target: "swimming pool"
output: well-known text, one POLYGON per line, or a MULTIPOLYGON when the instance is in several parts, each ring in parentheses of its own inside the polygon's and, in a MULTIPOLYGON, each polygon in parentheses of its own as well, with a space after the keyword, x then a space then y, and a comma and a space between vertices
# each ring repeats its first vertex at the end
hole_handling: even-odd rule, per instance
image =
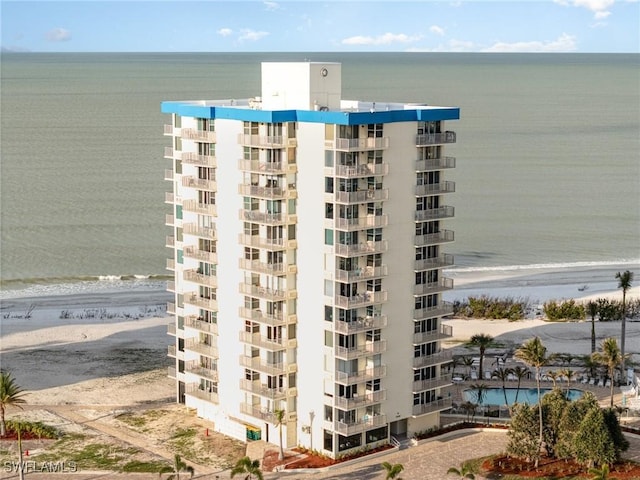
MULTIPOLYGON (((490 387, 484 391, 482 405, 505 405, 505 400, 503 390, 501 387, 490 387)), ((537 404, 538 398, 537 388, 520 388, 518 395, 518 403, 537 404)), ((463 392, 463 400, 478 404, 477 393, 477 389, 465 389, 463 392)), ((511 405, 515 402, 517 388, 505 388, 508 404, 511 405)), ((575 400, 579 398, 583 395, 583 391, 578 389, 570 389, 568 395, 569 400, 575 400)), ((541 394, 543 395, 553 390, 549 388, 541 388, 541 394)), ((562 391, 566 394, 566 390, 562 391)))

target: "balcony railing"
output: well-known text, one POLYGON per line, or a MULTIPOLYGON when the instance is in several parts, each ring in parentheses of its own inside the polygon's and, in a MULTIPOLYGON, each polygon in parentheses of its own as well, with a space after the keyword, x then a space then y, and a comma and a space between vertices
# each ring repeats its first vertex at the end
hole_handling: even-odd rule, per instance
POLYGON ((194 235, 203 238, 211 240, 217 239, 217 233, 215 228, 211 227, 203 227, 192 223, 183 224, 183 233, 185 234, 194 235))
POLYGON ((449 302, 443 302, 438 305, 421 309, 415 309, 412 317, 416 320, 431 318, 449 315, 453 315, 453 304, 449 302))
POLYGON ((210 143, 216 143, 216 131, 206 131, 187 128, 181 128, 181 137, 184 139, 192 140, 210 143))
POLYGON ((266 148, 276 148, 295 147, 297 144, 297 138, 287 138, 286 136, 278 135, 263 135, 238 134, 238 143, 242 145, 266 148))
POLYGON ((240 412, 247 415, 269 422, 274 423, 277 421, 276 418, 275 413, 260 405, 252 405, 245 403, 240 403, 240 412))
POLYGON ((168 377, 172 379, 176 379, 176 367, 174 366, 169 366, 168 369, 168 377))
POLYGON ((419 415, 445 410, 451 408, 452 404, 452 398, 442 398, 433 401, 429 403, 425 404, 414 405, 412 411, 412 415, 419 415))
POLYGON ((456 164, 456 160, 455 157, 440 157, 442 158, 416 160, 415 167, 417 171, 424 171, 439 170, 444 169, 455 168, 456 164))
POLYGON ((219 376, 218 371, 210 368, 203 365, 197 360, 185 362, 185 372, 197 375, 204 378, 217 382, 219 381, 219 376))
POLYGON ((363 394, 364 395, 353 394, 352 398, 338 397, 334 397, 334 406, 343 409, 347 410, 374 404, 379 403, 386 400, 386 390, 378 390, 380 391, 371 392, 363 394))
POLYGON ((174 174, 173 170, 169 169, 165 169, 164 175, 164 179, 168 181, 173 181, 174 179, 174 174))
POLYGON ((414 245, 417 246, 433 245, 438 244, 450 242, 454 242, 454 232, 449 230, 443 230, 436 233, 421 235, 416 235, 414 238, 414 245))
POLYGON ((354 384, 376 379, 381 378, 386 376, 386 366, 382 365, 382 366, 368 368, 357 372, 341 372, 339 371, 335 372, 335 382, 342 384, 354 384))
POLYGON ((387 175, 389 171, 389 164, 384 162, 383 163, 375 164, 345 165, 336 165, 333 174, 338 177, 355 178, 373 176, 387 175))
POLYGON ((218 333, 218 327, 217 323, 207 322, 202 319, 202 318, 195 315, 189 315, 184 318, 184 326, 195 329, 200 331, 217 335, 218 333))
POLYGON ((335 244, 335 254, 342 256, 359 256, 377 253, 385 253, 388 249, 388 244, 386 240, 380 241, 369 241, 351 245, 335 244))
POLYGON ((297 248, 297 240, 288 240, 281 238, 272 238, 255 235, 239 234, 239 243, 246 246, 250 246, 275 251, 297 248))
POLYGON ((345 192, 339 191, 335 192, 335 201, 338 203, 361 203, 388 200, 388 189, 367 189, 369 190, 364 190, 352 192, 345 192))
POLYGON ((174 226, 175 224, 175 220, 174 215, 170 214, 165 214, 165 225, 170 226, 174 226))
POLYGON ((175 247, 175 237, 173 236, 167 236, 165 239, 165 246, 171 248, 175 247))
MULTIPOLYGON (((168 258, 170 259, 166 259, 166 269, 172 271, 176 270, 175 269, 175 260, 172 258, 168 258)), ((169 290, 172 291, 174 290, 169 290)), ((175 288, 175 285, 174 286, 175 288)))
POLYGON ((183 211, 187 212, 191 212, 205 215, 216 216, 217 214, 217 208, 215 204, 200 203, 196 200, 185 200, 183 203, 183 211))
POLYGON ((174 315, 176 314, 176 306, 174 302, 168 302, 167 305, 167 314, 174 315))
POLYGON ((176 336, 177 330, 176 324, 175 323, 171 323, 167 325, 167 334, 172 336, 176 336))
POLYGON ((438 377, 426 380, 415 381, 413 382, 412 391, 415 393, 427 390, 431 390, 447 386, 452 384, 452 374, 444 374, 438 377))
POLYGON ((264 397, 274 400, 281 399, 286 397, 287 389, 285 388, 272 388, 265 384, 263 384, 259 381, 253 381, 245 379, 240 379, 240 389, 264 397))
POLYGON ((389 148, 389 137, 368 137, 366 138, 337 138, 334 140, 325 140, 325 148, 331 148, 343 151, 356 151, 377 150, 389 148))
POLYGON ((419 210, 415 212, 415 221, 425 221, 442 219, 449 218, 453 218, 455 213, 455 208, 451 206, 445 206, 437 208, 423 210, 419 210))
POLYGON ((438 194, 451 193, 455 192, 455 182, 449 181, 439 182, 435 184, 415 185, 415 195, 418 196, 436 195, 438 194))
POLYGON ((218 264, 218 257, 216 252, 212 252, 201 250, 199 250, 196 246, 190 245, 184 247, 183 252, 185 258, 192 258, 201 261, 214 264, 218 264))
POLYGON ((350 322, 338 321, 340 320, 334 322, 334 330, 337 332, 347 334, 353 334, 373 329, 383 328, 387 326, 388 319, 386 315, 377 316, 359 317, 354 321, 350 322))
POLYGON ((364 344, 348 348, 346 347, 334 346, 334 353, 335 357, 346 360, 349 360, 369 356, 372 354, 376 354, 385 352, 387 347, 387 342, 384 340, 381 341, 371 342, 364 343, 364 344))
POLYGON ((284 225, 286 224, 297 223, 297 215, 288 215, 284 213, 271 213, 254 210, 249 210, 241 209, 239 213, 240 219, 246 221, 271 225, 284 225))
POLYGON ((211 287, 217 287, 218 285, 217 277, 213 275, 206 275, 199 273, 195 270, 189 269, 191 270, 184 270, 183 275, 184 280, 211 287))
POLYGON ((215 180, 207 179, 202 179, 192 176, 182 176, 182 187, 194 188, 200 190, 213 191, 217 191, 217 183, 215 180))
POLYGON ((167 291, 176 293, 175 292, 176 287, 175 285, 175 281, 167 281, 166 288, 167 291))
POLYGON ((414 270, 418 271, 448 267, 454 265, 454 256, 449 254, 442 254, 437 257, 419 260, 416 260, 414 264, 414 270))
POLYGON ((422 146, 442 144, 455 143, 456 141, 456 133, 452 131, 445 131, 447 132, 440 133, 422 134, 416 136, 416 146, 422 146))
POLYGON ((296 290, 282 290, 242 283, 240 285, 240 292, 244 294, 259 298, 262 298, 271 301, 283 301, 287 299, 294 299, 298 296, 296 290))
POLYGON ((239 332, 239 341, 258 347, 273 351, 283 350, 289 347, 295 347, 296 343, 295 339, 288 340, 285 338, 269 338, 258 333, 254 333, 243 331, 239 332))
POLYGON ((215 403, 219 403, 218 393, 211 391, 206 391, 200 388, 200 384, 196 383, 192 384, 186 384, 185 394, 196 397, 200 399, 215 403))
POLYGON ((413 367, 418 368, 428 366, 441 364, 450 362, 452 359, 452 350, 443 350, 439 352, 429 355, 418 357, 413 357, 413 367))
POLYGON ((163 131, 164 135, 173 135, 174 131, 174 129, 173 125, 169 124, 165 124, 163 127, 163 131))
POLYGON ((215 358, 219 358, 219 352, 217 347, 213 345, 199 342, 198 339, 192 338, 186 340, 185 345, 185 349, 205 355, 209 357, 215 358))
POLYGON ((182 162, 185 164, 207 167, 217 167, 217 160, 215 156, 207 155, 201 155, 191 152, 182 152, 182 162))
POLYGON ((348 283, 357 281, 382 277, 387 275, 387 265, 383 265, 378 267, 374 267, 368 266, 364 267, 360 267, 354 270, 342 270, 336 269, 335 276, 335 280, 338 281, 348 283))
POLYGON ((292 323, 296 321, 296 316, 292 314, 287 316, 283 315, 282 312, 272 314, 268 314, 260 310, 256 310, 240 307, 239 310, 239 316, 243 318, 248 319, 271 326, 282 326, 288 323, 292 323))
POLYGON ((271 187, 241 184, 238 187, 238 193, 245 196, 268 199, 282 199, 291 197, 293 192, 280 187, 271 187))
MULTIPOLYGON (((273 275, 284 275, 287 271, 287 265, 283 263, 270 263, 262 262, 258 260, 239 259, 239 267, 246 270, 273 275)), ((295 267, 293 264, 291 267, 295 267)))
POLYGON ((238 166, 239 170, 269 174, 278 174, 295 173, 297 169, 296 163, 274 162, 267 162, 256 160, 246 160, 240 159, 238 166))
POLYGON ((341 218, 339 217, 335 219, 335 229, 350 231, 384 227, 388 226, 388 215, 384 214, 378 215, 370 215, 354 218, 341 218))
POLYGON ((445 291, 453 289, 453 279, 447 278, 442 278, 438 280, 439 281, 415 285, 413 295, 420 295, 431 294, 445 291))
POLYGON ((175 358, 177 349, 176 350, 176 345, 168 345, 168 356, 171 357, 175 358))
POLYGON ((173 192, 165 192, 165 203, 170 204, 174 204, 175 202, 175 198, 176 198, 173 192))
POLYGON ((342 435, 347 436, 363 432, 370 429, 386 425, 387 421, 386 415, 380 415, 370 416, 366 415, 362 418, 350 423, 345 423, 338 420, 332 422, 329 426, 333 431, 342 435))
POLYGON ((377 291, 375 292, 366 292, 362 294, 358 294, 351 296, 345 296, 335 295, 335 305, 344 308, 355 308, 370 305, 386 302, 387 300, 387 291, 377 291))
POLYGON ((440 325, 438 329, 426 332, 414 333, 413 336, 413 343, 416 344, 426 343, 444 339, 447 338, 451 338, 453 335, 453 331, 452 326, 448 325, 440 325))
POLYGON ((240 365, 269 375, 276 375, 285 374, 287 365, 283 362, 271 363, 259 357, 250 357, 242 355, 240 357, 240 365))
POLYGON ((211 311, 217 311, 218 307, 217 300, 209 298, 200 297, 199 295, 194 293, 190 294, 185 294, 184 302, 198 307, 204 308, 211 311))

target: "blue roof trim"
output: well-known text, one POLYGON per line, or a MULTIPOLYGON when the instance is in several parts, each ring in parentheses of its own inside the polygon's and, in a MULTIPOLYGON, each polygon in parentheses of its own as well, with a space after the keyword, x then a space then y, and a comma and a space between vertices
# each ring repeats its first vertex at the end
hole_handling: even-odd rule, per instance
POLYGON ((458 120, 460 116, 460 109, 456 107, 444 107, 366 112, 319 111, 307 110, 260 110, 219 106, 204 106, 191 103, 173 102, 161 102, 161 113, 172 113, 188 117, 215 119, 227 119, 245 121, 269 123, 282 122, 296 122, 348 125, 356 125, 376 123, 388 123, 418 121, 458 120))

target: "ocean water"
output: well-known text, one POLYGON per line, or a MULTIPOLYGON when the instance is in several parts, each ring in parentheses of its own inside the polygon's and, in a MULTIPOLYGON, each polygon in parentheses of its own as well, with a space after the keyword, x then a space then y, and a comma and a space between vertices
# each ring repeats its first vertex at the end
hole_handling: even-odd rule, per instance
POLYGON ((343 98, 376 101, 422 102, 461 107, 461 120, 447 126, 457 132, 457 141, 446 153, 457 158, 457 168, 448 177, 457 183, 456 192, 446 201, 456 207, 456 217, 445 226, 456 231, 456 241, 448 250, 455 255, 458 272, 548 267, 570 271, 588 266, 639 268, 640 252, 640 56, 631 54, 433 54, 424 53, 194 54, 71 54, 1 53, 0 279, 3 292, 29 287, 31 293, 103 288, 122 289, 135 282, 160 289, 169 252, 164 246, 169 230, 164 224, 164 193, 170 186, 162 179, 169 162, 162 157, 169 140, 161 134, 168 117, 160 113, 161 100, 245 98, 260 94, 260 61, 339 61, 343 63, 343 98))

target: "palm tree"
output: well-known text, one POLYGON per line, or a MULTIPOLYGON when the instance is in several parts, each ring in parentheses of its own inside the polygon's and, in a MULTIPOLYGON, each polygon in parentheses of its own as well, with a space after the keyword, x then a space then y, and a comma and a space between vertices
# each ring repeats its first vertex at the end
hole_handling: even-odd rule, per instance
POLYGON ((5 411, 8 406, 13 406, 22 409, 21 404, 27 403, 22 397, 26 394, 21 387, 17 385, 11 373, 0 370, 0 437, 4 437, 6 434, 6 430, 5 411))
POLYGON ((596 350, 596 345, 595 322, 595 318, 598 313, 598 304, 594 301, 589 301, 587 304, 587 311, 591 319, 591 353, 594 353, 596 350))
POLYGON ((555 371, 548 371, 546 374, 546 376, 552 380, 554 390, 557 386, 557 381, 560 377, 560 373, 559 372, 554 370, 555 371))
POLYGON ((622 357, 622 363, 620 364, 621 374, 621 380, 625 379, 625 360, 624 362, 625 352, 626 326, 626 293, 631 288, 631 284, 633 280, 633 273, 628 270, 622 273, 617 271, 615 278, 618 279, 618 288, 622 288, 622 317, 621 338, 620 349, 622 357))
POLYGON ((575 379, 576 377, 576 372, 573 370, 569 368, 565 368, 560 371, 560 374, 566 378, 567 382, 567 397, 569 393, 569 392, 571 388, 571 381, 575 379))
POLYGON ((192 478, 194 474, 194 468, 187 465, 181 458, 179 454, 175 454, 174 459, 174 464, 170 466, 163 467, 159 472, 160 478, 165 473, 171 473, 165 480, 179 480, 181 472, 186 472, 190 474, 190 478, 192 478))
POLYGON ((471 472, 471 468, 466 465, 463 464, 460 469, 459 469, 455 467, 450 467, 447 472, 447 474, 454 474, 460 478, 473 480, 475 479, 475 475, 471 472))
POLYGON ((478 347, 480 356, 479 365, 479 372, 480 378, 484 378, 483 362, 486 349, 493 344, 493 337, 489 335, 485 334, 474 334, 468 343, 471 346, 478 347))
MULTIPOLYGON (((380 465, 386 472, 385 480, 391 480, 396 479, 397 476, 404 470, 404 466, 401 464, 391 464, 385 461, 380 465)), ((396 480, 402 480, 400 477, 396 480)))
POLYGON ((617 480, 613 477, 609 477, 610 470, 608 464, 604 464, 599 468, 592 468, 587 472, 591 475, 595 475, 590 480, 617 480))
POLYGON ((489 388, 485 383, 476 383, 478 384, 474 384, 470 385, 470 389, 475 390, 477 404, 481 407, 482 407, 486 393, 489 388))
MULTIPOLYGON (((543 423, 540 378, 541 368, 549 363, 550 358, 547 354, 547 350, 538 336, 524 343, 513 355, 536 369, 536 379, 538 399, 539 429, 539 449, 542 450, 543 442, 543 423)), ((539 456, 536 456, 535 467, 537 468, 539 464, 539 456)))
POLYGON ((514 404, 518 402, 519 391, 521 386, 521 381, 530 374, 530 370, 528 368, 520 366, 512 367, 512 371, 515 376, 517 380, 517 384, 516 395, 514 400, 514 404))
POLYGON ((251 460, 249 456, 245 456, 238 460, 236 464, 229 474, 231 478, 238 474, 245 474, 246 472, 245 480, 252 480, 254 475, 258 480, 264 480, 263 474, 259 467, 261 466, 259 460, 251 460))
POLYGON ((512 368, 505 368, 501 367, 496 369, 492 373, 492 378, 496 378, 502 382, 502 388, 506 407, 509 407, 509 405, 506 393, 506 382, 512 373, 512 368))
POLYGON ((464 356, 463 358, 462 356, 462 362, 463 364, 466 368, 466 377, 469 378, 470 376, 471 368, 473 365, 473 358, 468 356, 464 356))
POLYGON ((617 341, 611 337, 603 340, 601 347, 601 352, 597 352, 593 354, 594 360, 607 367, 610 380, 610 406, 613 407, 614 391, 614 383, 613 378, 616 368, 620 366, 624 362, 621 350, 618 346, 617 341))
POLYGON ((282 429, 285 416, 285 409, 276 409, 274 412, 275 419, 276 421, 276 425, 279 429, 279 460, 284 460, 284 454, 282 436, 282 429))

